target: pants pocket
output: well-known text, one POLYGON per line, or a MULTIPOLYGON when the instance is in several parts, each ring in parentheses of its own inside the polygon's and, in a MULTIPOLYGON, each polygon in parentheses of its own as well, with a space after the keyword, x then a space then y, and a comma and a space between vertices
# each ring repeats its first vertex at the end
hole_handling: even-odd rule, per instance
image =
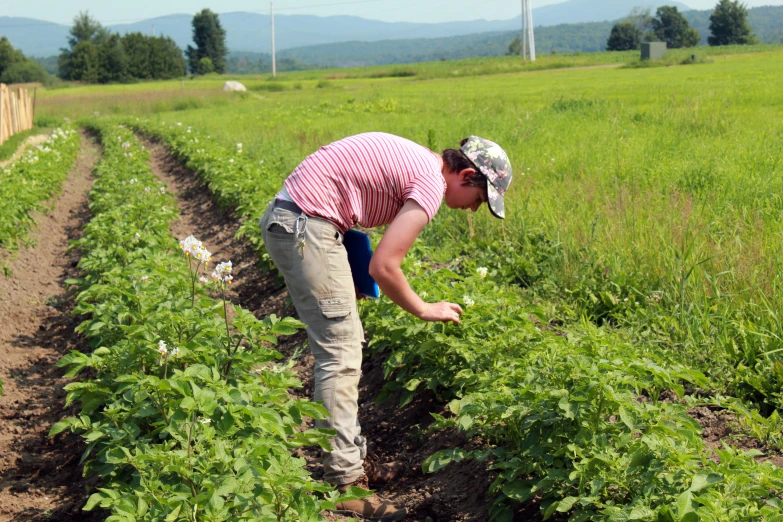
POLYGON ((351 339, 354 334, 353 318, 351 317, 353 306, 351 298, 347 296, 332 296, 328 297, 322 297, 317 299, 319 310, 322 316, 323 332, 324 336, 329 340, 338 340, 351 339))

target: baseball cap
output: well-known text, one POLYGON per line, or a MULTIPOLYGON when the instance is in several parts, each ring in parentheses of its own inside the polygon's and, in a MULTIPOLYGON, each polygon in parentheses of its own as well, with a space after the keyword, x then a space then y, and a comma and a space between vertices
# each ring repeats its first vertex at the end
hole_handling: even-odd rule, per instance
POLYGON ((497 144, 489 140, 476 136, 470 136, 460 149, 487 179, 488 205, 493 215, 498 218, 505 219, 504 206, 504 195, 512 181, 512 168, 506 152, 497 144))

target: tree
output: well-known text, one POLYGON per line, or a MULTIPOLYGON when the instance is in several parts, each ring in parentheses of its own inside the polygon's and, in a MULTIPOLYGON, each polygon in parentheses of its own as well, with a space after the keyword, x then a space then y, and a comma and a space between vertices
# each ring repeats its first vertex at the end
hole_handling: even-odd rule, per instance
POLYGON ((698 45, 701 38, 698 30, 694 29, 689 26, 688 22, 678 10, 678 8, 673 6, 662 6, 657 9, 656 17, 652 19, 651 24, 652 29, 655 35, 659 40, 667 43, 667 47, 674 48, 692 47, 698 45))
POLYGON ((24 83, 39 82, 43 84, 49 84, 51 77, 41 65, 31 60, 25 60, 25 61, 14 64, 4 70, 0 76, 0 83, 10 84, 17 83, 24 83))
MULTIPOLYGON (((69 32, 68 42, 69 48, 61 48, 61 53, 58 59, 58 65, 59 75, 62 79, 80 80, 82 76, 75 77, 74 74, 72 61, 76 47, 83 43, 92 43, 97 53, 97 47, 104 43, 109 38, 110 34, 98 21, 94 19, 86 12, 81 12, 73 19, 73 24, 69 32)), ((82 75, 85 71, 84 67, 85 63, 82 61, 79 66, 78 74, 82 75)), ((97 57, 96 62, 91 65, 95 70, 97 76, 97 57)), ((88 48, 82 46, 82 53, 88 48)), ((80 56, 80 60, 84 60, 85 56, 80 56)))
POLYGON ((96 20, 91 17, 87 11, 79 13, 73 20, 73 24, 69 32, 68 42, 70 49, 74 48, 80 43, 84 41, 89 41, 97 45, 101 45, 109 36, 109 32, 96 20))
POLYGON ((21 52, 13 47, 6 37, 0 37, 0 75, 2 75, 5 70, 15 65, 23 63, 28 60, 21 52))
POLYGON ((152 59, 149 38, 139 32, 126 33, 122 38, 122 45, 126 55, 129 76, 138 79, 149 79, 153 77, 151 70, 152 64, 152 59))
POLYGON ((642 35, 637 26, 632 23, 627 21, 617 23, 613 26, 605 48, 609 51, 619 51, 634 50, 639 48, 642 35))
POLYGON ((737 0, 720 0, 710 17, 710 30, 712 35, 708 37, 708 42, 710 46, 752 44, 757 42, 752 30, 747 21, 747 8, 737 0))
POLYGON ((119 34, 112 34, 103 41, 98 47, 98 82, 102 83, 121 82, 129 81, 128 72, 128 60, 122 44, 119 34))
POLYGON ((520 37, 516 37, 509 45, 506 55, 521 55, 522 49, 522 42, 520 37))
POLYGON ((87 83, 97 83, 99 79, 98 69, 99 67, 99 56, 98 47, 90 41, 83 41, 75 45, 69 60, 70 64, 70 79, 87 83))
POLYGON ((197 67, 196 74, 205 75, 210 73, 215 72, 214 65, 209 57, 203 57, 199 62, 197 67))
POLYGON ((653 19, 650 8, 638 6, 632 9, 624 21, 634 24, 637 28, 640 35, 644 36, 651 32, 652 21, 653 19))
POLYGON ((166 37, 159 37, 150 39, 151 54, 151 59, 150 68, 152 77, 159 79, 169 79, 181 77, 185 75, 187 71, 186 63, 181 50, 173 39, 166 37))
POLYGON ((20 51, 14 48, 6 37, 0 37, 0 83, 12 84, 13 83, 21 83, 40 82, 46 84, 50 83, 50 76, 41 65, 33 60, 29 59, 20 51))
POLYGON ((198 74, 202 58, 208 58, 217 73, 224 73, 226 66, 226 56, 228 52, 225 42, 226 34, 220 23, 217 15, 208 9, 203 9, 200 13, 196 14, 192 20, 193 38, 196 47, 188 46, 185 52, 191 72, 198 74))

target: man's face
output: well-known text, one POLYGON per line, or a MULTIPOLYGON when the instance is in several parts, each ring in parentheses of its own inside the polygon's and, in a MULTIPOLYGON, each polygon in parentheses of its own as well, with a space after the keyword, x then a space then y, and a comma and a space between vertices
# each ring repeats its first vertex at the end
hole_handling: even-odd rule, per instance
POLYGON ((446 174, 447 187, 445 195, 445 202, 449 208, 477 211, 481 204, 487 202, 487 194, 484 188, 466 185, 464 183, 467 176, 475 173, 474 169, 466 169, 458 174, 446 174))

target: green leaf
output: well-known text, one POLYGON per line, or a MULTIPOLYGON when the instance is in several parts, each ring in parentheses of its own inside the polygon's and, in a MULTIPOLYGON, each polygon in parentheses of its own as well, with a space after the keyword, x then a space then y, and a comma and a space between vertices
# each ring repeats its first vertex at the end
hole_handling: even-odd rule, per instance
POLYGON ((182 508, 182 504, 180 503, 169 514, 165 519, 166 522, 174 522, 177 518, 182 508))
POLYGON ((620 406, 618 414, 622 422, 632 431, 636 431, 635 424, 635 420, 633 414, 627 410, 624 406, 620 406))
POLYGON ((572 509, 574 504, 579 501, 579 497, 570 496, 561 500, 557 505, 556 510, 559 512, 563 513, 567 512, 572 509))
POLYGON ((688 491, 695 493, 703 490, 710 487, 723 481, 724 476, 717 474, 709 474, 699 473, 694 476, 690 487, 688 491))
POLYGON ((501 490, 508 498, 518 502, 526 502, 532 495, 532 486, 528 481, 517 480, 504 485, 501 490))
POLYGON ((105 497, 104 494, 100 492, 96 492, 90 496, 88 500, 83 508, 83 511, 90 511, 103 501, 105 497))

